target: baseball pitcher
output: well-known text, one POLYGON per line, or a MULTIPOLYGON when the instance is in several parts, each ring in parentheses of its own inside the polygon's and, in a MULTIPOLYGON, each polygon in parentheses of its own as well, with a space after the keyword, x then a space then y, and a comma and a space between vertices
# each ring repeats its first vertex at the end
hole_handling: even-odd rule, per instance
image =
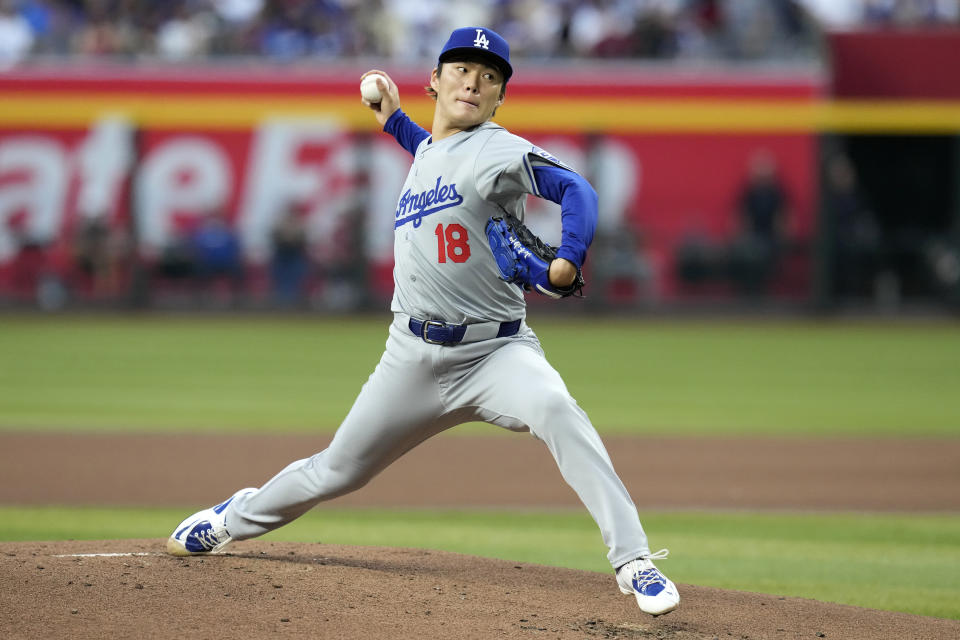
POLYGON ((666 556, 666 551, 651 553, 633 501, 616 473, 597 432, 544 355, 536 335, 526 323, 525 294, 562 298, 579 293, 584 284, 580 269, 593 236, 597 213, 597 195, 586 180, 553 156, 490 120, 503 104, 512 70, 507 41, 488 28, 470 27, 455 30, 444 45, 426 91, 437 102, 430 132, 413 123, 401 109, 398 88, 385 72, 377 71, 376 88, 363 101, 386 131, 414 157, 394 212, 395 254, 393 316, 384 353, 326 450, 292 463, 258 489, 243 489, 221 504, 188 517, 173 531, 166 548, 174 555, 217 553, 233 540, 251 539, 292 521, 317 504, 360 488, 389 464, 430 437, 463 422, 484 421, 514 431, 528 431, 547 446, 567 483, 574 489, 600 528, 621 592, 634 595, 642 611, 658 616, 678 607, 679 591, 651 562, 666 556), (525 200, 529 193, 561 205, 562 238, 557 248, 542 243, 523 225, 525 200))

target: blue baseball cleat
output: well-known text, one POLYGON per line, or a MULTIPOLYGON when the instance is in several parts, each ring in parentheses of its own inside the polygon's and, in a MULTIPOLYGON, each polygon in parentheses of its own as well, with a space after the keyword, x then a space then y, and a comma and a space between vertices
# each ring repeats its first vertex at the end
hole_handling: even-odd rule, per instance
POLYGON ((619 568, 617 572, 617 581, 621 591, 625 594, 633 594, 636 598, 639 608, 646 613, 656 616, 664 614, 676 609, 680 601, 679 593, 674 583, 658 570, 653 564, 652 559, 663 559, 667 557, 668 551, 664 549, 653 554, 633 560, 619 568))
POLYGON ((177 556, 186 556, 219 553, 233 540, 225 526, 225 513, 228 505, 239 496, 255 492, 257 488, 245 488, 237 492, 226 501, 213 507, 197 512, 180 523, 168 539, 166 546, 168 553, 177 556))

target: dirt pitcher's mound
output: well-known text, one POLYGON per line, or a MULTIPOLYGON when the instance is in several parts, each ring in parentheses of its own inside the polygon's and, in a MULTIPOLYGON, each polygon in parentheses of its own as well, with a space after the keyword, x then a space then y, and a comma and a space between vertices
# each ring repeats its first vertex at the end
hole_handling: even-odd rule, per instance
POLYGON ((960 622, 786 598, 679 585, 683 599, 680 610, 654 619, 639 611, 632 597, 620 595, 612 575, 493 560, 438 551, 253 541, 236 543, 228 554, 203 558, 176 558, 163 554, 163 540, 0 543, 0 636, 5 638, 204 637, 261 638, 276 634, 316 638, 523 638, 796 639, 954 639, 960 637, 960 622))

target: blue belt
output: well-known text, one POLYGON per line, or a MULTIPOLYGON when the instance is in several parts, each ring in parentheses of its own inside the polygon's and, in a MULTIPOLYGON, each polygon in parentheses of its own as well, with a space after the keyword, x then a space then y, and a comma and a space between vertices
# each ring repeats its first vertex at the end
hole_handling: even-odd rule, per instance
POLYGON ((521 319, 500 323, 482 323, 482 325, 457 325, 431 320, 423 321, 411 317, 408 323, 409 328, 413 334, 421 338, 428 344, 451 345, 463 342, 469 342, 496 337, 508 337, 517 334, 522 323, 521 319))

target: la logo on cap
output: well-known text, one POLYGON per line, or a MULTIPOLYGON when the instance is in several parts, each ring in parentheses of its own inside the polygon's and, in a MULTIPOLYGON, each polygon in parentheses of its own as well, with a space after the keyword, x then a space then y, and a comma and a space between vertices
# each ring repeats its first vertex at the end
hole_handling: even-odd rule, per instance
POLYGON ((489 28, 473 26, 459 28, 453 31, 441 50, 438 60, 439 64, 449 60, 455 56, 470 53, 488 58, 497 67, 503 72, 504 80, 508 80, 512 76, 513 70, 509 61, 509 44, 498 34, 489 28))
POLYGON ((475 41, 474 39, 473 45, 478 48, 489 49, 489 41, 486 36, 483 30, 478 28, 476 31, 477 35, 475 41))

